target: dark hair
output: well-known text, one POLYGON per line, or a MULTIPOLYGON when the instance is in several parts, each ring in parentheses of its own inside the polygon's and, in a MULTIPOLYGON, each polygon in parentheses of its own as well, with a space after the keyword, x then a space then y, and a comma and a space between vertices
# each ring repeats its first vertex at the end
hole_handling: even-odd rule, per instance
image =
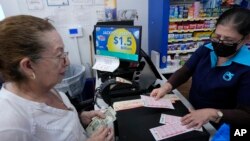
POLYGON ((244 36, 248 35, 250 32, 250 10, 248 9, 236 7, 234 8, 232 8, 222 13, 220 17, 219 17, 217 21, 216 26, 219 25, 224 25, 231 24, 238 32, 239 33, 244 36))
POLYGON ((20 61, 25 57, 29 57, 34 62, 39 58, 41 53, 45 50, 45 45, 43 45, 42 38, 44 32, 54 30, 53 25, 46 20, 32 16, 24 15, 15 16, 9 17, 0 22, 0 69, 1 77, 6 81, 14 81, 19 82, 24 80, 27 78, 20 72, 19 65, 20 61))

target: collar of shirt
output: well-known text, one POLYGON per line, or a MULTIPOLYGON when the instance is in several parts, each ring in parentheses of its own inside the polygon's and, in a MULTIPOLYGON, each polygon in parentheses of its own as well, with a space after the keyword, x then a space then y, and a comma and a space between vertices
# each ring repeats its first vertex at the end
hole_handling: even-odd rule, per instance
MULTIPOLYGON (((247 66, 250 66, 250 51, 248 46, 244 45, 243 45, 237 53, 237 54, 232 57, 221 65, 223 66, 227 66, 231 65, 232 61, 233 62, 247 66)), ((210 55, 211 60, 211 64, 212 66, 210 67, 215 67, 215 65, 216 67, 217 57, 214 51, 213 47, 211 43, 207 44, 206 43, 205 47, 211 50, 210 55)))
MULTIPOLYGON (((33 110, 43 111, 44 112, 56 114, 62 116, 63 116, 69 112, 73 111, 71 110, 65 110, 56 108, 49 106, 44 103, 35 102, 35 101, 28 100, 19 96, 18 96, 15 94, 6 89, 5 88, 5 84, 3 84, 3 85, 0 92, 1 93, 1 97, 4 97, 8 99, 10 98, 15 101, 17 102, 15 103, 21 103, 19 104, 24 105, 26 106, 34 112, 33 110)), ((61 97, 63 102, 68 108, 69 109, 74 109, 71 103, 65 100, 66 98, 62 95, 64 94, 59 93, 60 97, 61 97)))

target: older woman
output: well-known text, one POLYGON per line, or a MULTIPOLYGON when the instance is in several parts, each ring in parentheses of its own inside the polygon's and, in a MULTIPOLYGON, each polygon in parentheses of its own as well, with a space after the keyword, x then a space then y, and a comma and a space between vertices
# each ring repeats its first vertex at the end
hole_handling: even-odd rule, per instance
MULTIPOLYGON (((109 141, 113 140, 113 132, 110 128, 104 127, 98 130, 98 131, 88 138, 85 131, 81 125, 78 114, 64 93, 58 92, 52 88, 63 79, 66 68, 69 64, 67 56, 68 53, 64 51, 64 45, 60 36, 53 26, 46 20, 31 16, 23 15, 6 18, 6 19, 0 22, 0 70, 4 83, 0 92, 0 107, 3 107, 0 111, 0 139, 3 141, 33 141, 37 140, 46 141, 105 141, 109 141)), ((88 124, 95 115, 101 117, 105 116, 100 112, 96 111, 91 111, 81 113, 81 120, 83 124, 88 124)))

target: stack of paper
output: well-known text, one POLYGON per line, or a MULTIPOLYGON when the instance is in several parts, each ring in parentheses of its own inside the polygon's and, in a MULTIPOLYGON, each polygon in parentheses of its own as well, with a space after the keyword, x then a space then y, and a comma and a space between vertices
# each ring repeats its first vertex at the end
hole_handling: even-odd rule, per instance
POLYGON ((167 99, 171 100, 172 103, 176 103, 174 102, 181 99, 176 95, 174 94, 166 94, 163 98, 163 99, 167 99))
POLYGON ((168 95, 163 97, 162 99, 156 100, 152 97, 141 95, 141 99, 129 100, 125 101, 115 102, 113 105, 114 110, 117 111, 129 109, 140 107, 146 106, 144 107, 161 108, 165 108, 174 109, 173 104, 176 100, 178 100, 180 99, 176 96, 172 94, 170 94, 168 95))
POLYGON ((165 124, 165 125, 160 126, 153 128, 150 129, 150 131, 155 139, 158 141, 158 140, 162 140, 168 138, 185 133, 191 131, 195 130, 202 131, 202 128, 198 129, 191 128, 187 129, 187 127, 182 125, 181 122, 181 117, 171 115, 161 114, 160 123, 165 124))
POLYGON ((106 56, 96 55, 95 57, 96 61, 95 59, 95 65, 94 63, 93 69, 99 70, 101 71, 114 72, 114 69, 115 71, 118 67, 120 63, 120 62, 118 58, 106 56))
POLYGON ((181 117, 171 115, 161 114, 160 123, 163 124, 170 124, 177 123, 181 123, 181 117))
POLYGON ((158 100, 154 100, 156 99, 153 97, 142 95, 141 94, 141 98, 143 103, 145 107, 161 108, 165 108, 174 109, 173 105, 171 101, 172 100, 162 98, 158 100))
POLYGON ((114 110, 117 111, 128 109, 136 108, 138 107, 142 107, 143 105, 142 100, 140 99, 137 99, 133 100, 129 100, 125 101, 115 102, 113 105, 114 110))

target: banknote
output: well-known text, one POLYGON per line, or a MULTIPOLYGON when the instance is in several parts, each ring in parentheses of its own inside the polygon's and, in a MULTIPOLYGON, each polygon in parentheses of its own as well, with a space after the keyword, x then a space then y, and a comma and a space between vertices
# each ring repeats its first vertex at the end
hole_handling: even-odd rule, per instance
POLYGON ((104 113, 105 117, 104 119, 97 117, 92 118, 92 121, 91 122, 86 129, 86 131, 89 136, 91 135, 98 129, 102 126, 106 126, 116 120, 116 113, 112 107, 107 107, 109 108, 105 109, 104 113))

